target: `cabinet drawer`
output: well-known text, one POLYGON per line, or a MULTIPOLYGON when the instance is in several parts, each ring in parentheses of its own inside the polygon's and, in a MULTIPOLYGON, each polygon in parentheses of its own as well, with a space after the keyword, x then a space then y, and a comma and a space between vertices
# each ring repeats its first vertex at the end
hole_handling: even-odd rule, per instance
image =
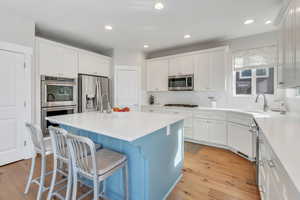
POLYGON ((196 118, 207 119, 222 120, 226 120, 226 114, 225 112, 217 111, 198 111, 194 112, 194 114, 195 119, 196 118))
POLYGON ((233 113, 229 113, 228 112, 227 117, 228 122, 231 122, 243 125, 248 126, 253 122, 253 117, 251 115, 245 114, 233 113))

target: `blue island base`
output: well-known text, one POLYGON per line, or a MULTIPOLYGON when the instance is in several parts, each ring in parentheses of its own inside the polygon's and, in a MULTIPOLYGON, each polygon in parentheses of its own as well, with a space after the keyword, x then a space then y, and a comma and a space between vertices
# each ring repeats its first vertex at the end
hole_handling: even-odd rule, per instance
MULTIPOLYGON (((124 154, 128 157, 129 177, 129 200, 164 200, 180 178, 182 173, 184 154, 183 147, 183 120, 166 127, 131 142, 125 141, 100 134, 84 130, 61 124, 60 125, 61 127, 74 134, 88 137, 96 143, 100 144, 105 148, 110 149, 124 154)), ((106 196, 113 200, 119 200, 124 199, 122 172, 121 169, 106 180, 106 196)))

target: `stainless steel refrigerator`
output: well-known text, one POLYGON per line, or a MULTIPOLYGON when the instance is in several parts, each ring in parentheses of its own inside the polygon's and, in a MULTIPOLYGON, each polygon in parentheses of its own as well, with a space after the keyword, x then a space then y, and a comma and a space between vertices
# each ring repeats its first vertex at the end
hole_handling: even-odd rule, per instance
POLYGON ((109 82, 110 82, 109 78, 105 77, 91 75, 79 74, 78 79, 78 112, 100 111, 101 112, 107 111, 111 109, 110 100, 111 99, 109 82))

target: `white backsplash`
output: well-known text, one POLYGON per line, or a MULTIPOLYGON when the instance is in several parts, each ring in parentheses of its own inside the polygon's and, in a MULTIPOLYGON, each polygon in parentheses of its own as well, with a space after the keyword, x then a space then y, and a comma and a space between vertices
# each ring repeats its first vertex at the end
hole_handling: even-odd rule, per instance
MULTIPOLYGON (((143 102, 148 103, 149 95, 154 95, 155 99, 155 104, 159 104, 161 105, 173 103, 176 104, 195 104, 200 106, 209 107, 211 106, 210 101, 207 97, 215 97, 217 103, 217 107, 226 108, 234 108, 248 110, 261 110, 263 107, 263 98, 259 99, 258 103, 255 103, 255 96, 249 97, 233 97, 232 95, 225 92, 203 92, 179 91, 174 92, 149 92, 147 96, 146 95, 147 100, 143 102)), ((272 106, 274 101, 284 100, 285 90, 278 89, 275 96, 271 95, 267 95, 267 99, 270 106, 272 106)))

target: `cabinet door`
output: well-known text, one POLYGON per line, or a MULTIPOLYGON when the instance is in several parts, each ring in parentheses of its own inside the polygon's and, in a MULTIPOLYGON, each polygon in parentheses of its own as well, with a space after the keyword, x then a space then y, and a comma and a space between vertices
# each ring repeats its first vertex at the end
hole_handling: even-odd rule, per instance
POLYGON ((225 121, 221 121, 209 120, 209 142, 211 142, 216 144, 227 145, 227 136, 226 123, 225 121))
POLYGON ((226 66, 225 61, 225 51, 223 50, 221 51, 219 51, 211 52, 210 57, 210 63, 209 84, 210 86, 208 87, 212 90, 221 91, 221 90, 225 90, 226 73, 225 66, 226 66))
POLYGON ((148 61, 147 64, 147 90, 150 91, 168 91, 168 60, 156 60, 154 61, 148 61))
POLYGON ((62 73, 64 77, 68 77, 75 78, 77 77, 78 69, 78 55, 76 51, 72 49, 64 48, 63 48, 61 52, 62 59, 61 68, 62 73))
POLYGON ((171 76, 178 75, 185 75, 194 74, 195 62, 195 56, 193 55, 188 55, 186 56, 181 56, 175 57, 170 59, 169 71, 169 75, 171 76))
POLYGON ((38 65, 40 70, 40 74, 44 75, 53 76, 57 76, 60 74, 62 74, 62 72, 60 72, 61 68, 61 59, 60 51, 61 53, 61 48, 55 45, 42 41, 38 40, 37 42, 38 46, 37 50, 38 50, 37 54, 38 56, 37 61, 38 59, 38 65))
POLYGON ((295 2, 295 7, 294 5, 295 13, 294 11, 295 17, 295 37, 296 55, 295 61, 296 61, 295 68, 296 66, 296 81, 295 85, 298 86, 300 86, 300 14, 299 10, 300 6, 300 1, 298 0, 296 1, 295 2))
POLYGON ((181 63, 182 65, 181 57, 173 57, 175 58, 171 58, 169 64, 169 70, 168 75, 171 76, 181 75, 182 70, 181 67, 182 66, 181 63))
POLYGON ((253 139, 252 135, 249 131, 249 129, 248 127, 235 124, 231 123, 228 123, 228 145, 237 151, 238 151, 246 155, 250 158, 253 156, 253 139))
POLYGON ((189 55, 187 56, 182 56, 181 59, 181 74, 185 74, 186 75, 190 74, 194 74, 195 62, 195 56, 193 55, 189 55))
POLYGON ((294 4, 292 1, 287 11, 287 13, 284 19, 283 19, 284 43, 284 58, 283 65, 284 63, 283 70, 283 78, 284 86, 287 87, 291 87, 295 86, 296 75, 295 70, 295 41, 295 32, 294 34, 295 28, 294 29, 295 23, 295 13, 294 4))
POLYGON ((193 122, 193 129, 194 139, 196 140, 203 141, 207 141, 205 142, 209 141, 209 129, 207 120, 201 119, 199 119, 195 118, 193 122))
POLYGON ((37 47, 38 53, 37 51, 38 59, 38 63, 40 70, 40 74, 45 75, 52 76, 69 77, 73 78, 77 76, 77 54, 75 50, 66 48, 58 45, 53 44, 50 42, 38 40, 38 49, 37 47))
POLYGON ((109 64, 110 64, 109 60, 106 59, 98 55, 89 54, 89 53, 80 52, 78 60, 79 60, 79 73, 88 74, 90 74, 102 76, 109 76, 110 72, 110 68, 109 64))
POLYGON ((198 55, 197 56, 196 60, 195 75, 195 81, 194 79, 195 85, 195 90, 199 91, 204 90, 209 90, 209 79, 210 69, 209 71, 210 65, 210 54, 208 53, 202 53, 198 55))

